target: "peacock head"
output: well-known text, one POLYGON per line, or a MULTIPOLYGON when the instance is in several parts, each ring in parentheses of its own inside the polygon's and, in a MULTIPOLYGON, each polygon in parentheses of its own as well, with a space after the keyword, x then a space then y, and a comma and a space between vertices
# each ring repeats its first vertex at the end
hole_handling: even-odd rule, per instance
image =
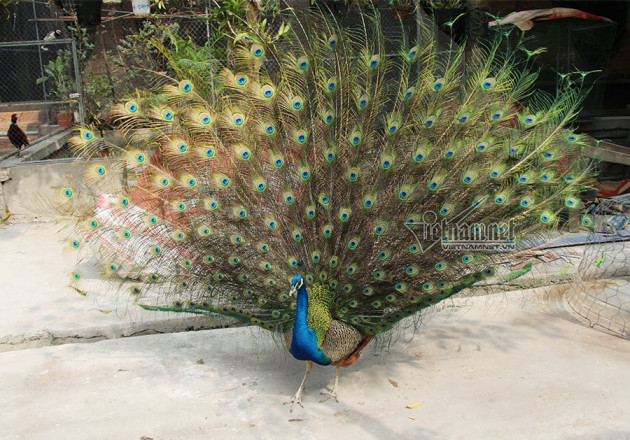
POLYGON ((301 275, 296 275, 292 280, 291 284, 291 288, 289 294, 289 298, 293 295, 304 285, 304 281, 301 275))

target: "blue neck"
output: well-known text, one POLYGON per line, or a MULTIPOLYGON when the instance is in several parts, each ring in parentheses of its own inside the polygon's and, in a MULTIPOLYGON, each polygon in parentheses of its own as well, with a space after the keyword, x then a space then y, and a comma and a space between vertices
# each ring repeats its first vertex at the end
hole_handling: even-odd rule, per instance
POLYGON ((309 360, 322 365, 329 365, 333 362, 319 349, 315 331, 308 327, 307 319, 308 313, 308 293, 304 285, 297 291, 297 304, 296 317, 293 329, 293 337, 290 352, 297 360, 309 360))

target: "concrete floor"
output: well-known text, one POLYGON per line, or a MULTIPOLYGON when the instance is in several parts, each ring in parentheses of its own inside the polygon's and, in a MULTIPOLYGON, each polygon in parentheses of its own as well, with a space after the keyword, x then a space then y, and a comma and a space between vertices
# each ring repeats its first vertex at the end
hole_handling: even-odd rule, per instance
POLYGON ((281 438, 544 439, 630 439, 630 342, 590 329, 573 320, 559 301, 545 300, 531 292, 514 292, 452 301, 443 311, 434 314, 417 333, 402 329, 387 350, 372 343, 356 365, 341 371, 339 402, 321 401, 320 391, 332 387, 335 368, 315 367, 303 399, 304 407, 291 412, 283 403, 297 390, 305 366, 276 346, 260 329, 234 328, 160 334, 78 343, 123 335, 125 326, 160 327, 167 332, 172 318, 167 315, 138 315, 133 312, 104 314, 92 300, 67 288, 67 276, 72 268, 50 224, 19 224, 0 226, 0 350, 11 350, 0 353, 0 439, 134 439, 281 438), (67 335, 57 339, 37 336, 44 334, 67 335), (407 405, 423 402, 410 410, 407 405))

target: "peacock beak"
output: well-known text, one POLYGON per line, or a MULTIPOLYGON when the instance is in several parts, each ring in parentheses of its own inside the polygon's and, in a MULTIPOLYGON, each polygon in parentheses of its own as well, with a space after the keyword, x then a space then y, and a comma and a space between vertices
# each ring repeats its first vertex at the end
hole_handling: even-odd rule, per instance
POLYGON ((296 285, 292 285, 290 290, 289 293, 289 297, 293 296, 296 292, 297 291, 297 287, 296 285))

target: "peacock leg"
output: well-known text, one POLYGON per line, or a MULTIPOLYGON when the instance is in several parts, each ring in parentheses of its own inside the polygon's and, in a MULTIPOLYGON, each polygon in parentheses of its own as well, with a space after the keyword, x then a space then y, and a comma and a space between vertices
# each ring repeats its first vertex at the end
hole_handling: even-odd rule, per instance
POLYGON ((296 405, 303 406, 301 402, 301 397, 307 378, 311 371, 313 365, 313 361, 306 361, 306 370, 305 375, 301 384, 296 394, 292 397, 291 401, 285 403, 292 403, 291 407, 290 412, 292 412, 296 405))
POLYGON ((333 388, 330 392, 326 391, 327 392, 321 392, 321 394, 328 395, 328 397, 320 401, 321 402, 327 401, 331 398, 332 398, 337 402, 338 402, 337 395, 337 391, 340 372, 340 368, 341 367, 337 366, 335 380, 333 388))

